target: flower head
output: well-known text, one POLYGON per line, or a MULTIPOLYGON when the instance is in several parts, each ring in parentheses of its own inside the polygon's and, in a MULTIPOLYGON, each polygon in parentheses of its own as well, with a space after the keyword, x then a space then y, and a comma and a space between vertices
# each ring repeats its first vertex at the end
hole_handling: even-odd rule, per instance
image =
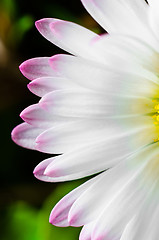
POLYGON ((84 226, 80 235, 80 240, 157 240, 159 233, 157 223, 159 216, 159 102, 159 2, 155 0, 149 0, 149 5, 143 0, 82 0, 83 4, 88 11, 109 34, 98 35, 80 26, 70 22, 48 18, 36 22, 36 27, 45 38, 72 54, 68 55, 62 54, 51 57, 36 58, 25 61, 20 67, 21 72, 31 81, 28 86, 29 90, 42 98, 39 102, 23 110, 20 116, 25 122, 15 128, 12 133, 13 140, 18 144, 24 147, 51 154, 59 154, 55 157, 51 157, 43 161, 35 168, 34 173, 38 179, 51 182, 72 180, 99 173, 64 197, 54 208, 50 216, 50 222, 57 226, 84 226))

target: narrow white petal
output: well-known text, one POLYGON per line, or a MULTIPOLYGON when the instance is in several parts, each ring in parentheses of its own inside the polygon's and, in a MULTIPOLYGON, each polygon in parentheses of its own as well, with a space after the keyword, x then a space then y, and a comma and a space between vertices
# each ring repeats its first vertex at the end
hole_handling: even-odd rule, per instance
MULTIPOLYGON (((95 41, 92 47, 92 51, 95 51, 97 56, 96 59, 104 65, 112 67, 114 70, 114 64, 116 70, 135 74, 145 78, 152 80, 156 78, 154 73, 158 73, 158 69, 155 63, 159 62, 158 61, 158 55, 159 47, 153 47, 148 44, 144 41, 134 37, 116 34, 112 35, 107 34, 103 34, 100 38, 95 41)), ((157 76, 156 81, 158 82, 157 76)))
MULTIPOLYGON (((37 142, 36 148, 41 151, 51 153, 62 153, 71 152, 73 149, 73 152, 76 148, 77 150, 83 146, 88 146, 92 144, 93 143, 97 143, 103 141, 105 141, 108 136, 110 135, 114 135, 115 133, 115 125, 112 121, 112 130, 108 129, 108 123, 107 123, 103 121, 75 121, 77 122, 68 123, 64 123, 64 124, 47 130, 36 139, 36 144, 37 142), (113 128, 114 125, 114 130, 113 128)), ((111 122, 109 120, 109 129, 110 127, 111 122)))
POLYGON ((88 11, 103 28, 111 34, 113 33, 128 35, 138 37, 138 38, 143 40, 152 46, 157 47, 158 49, 158 44, 152 33, 151 26, 149 26, 148 15, 150 6, 143 0, 133 0, 135 1, 127 0, 123 0, 119 1, 113 0, 82 0, 82 2, 88 11))
POLYGON ((150 143, 154 141, 153 137, 156 138, 153 134, 153 127, 150 125, 145 125, 144 127, 141 125, 137 127, 135 124, 128 130, 127 127, 121 129, 121 125, 117 125, 117 119, 113 120, 111 119, 105 120, 93 121, 79 121, 67 123, 51 128, 45 131, 37 137, 36 142, 36 148, 40 151, 48 153, 55 153, 57 154, 73 152, 82 150, 83 154, 86 149, 91 149, 97 144, 105 154, 105 155, 109 148, 111 148, 111 143, 116 149, 118 143, 119 149, 124 148, 126 149, 123 151, 132 151, 150 143), (103 149, 105 145, 105 150, 103 149))
POLYGON ((36 22, 36 26, 40 33, 47 39, 56 45, 65 50, 75 55, 86 57, 88 55, 92 56, 92 54, 89 47, 91 40, 97 36, 98 35, 92 32, 93 31, 88 30, 85 28, 74 23, 57 19, 47 18, 40 20, 36 22))
MULTIPOLYGON (((92 235, 97 239, 101 237, 101 239, 109 238, 120 239, 121 235, 127 224, 132 218, 132 217, 138 213, 145 202, 149 202, 151 197, 153 197, 152 193, 154 189, 154 181, 148 183, 147 179, 148 175, 144 173, 149 171, 153 174, 149 167, 151 164, 151 160, 157 155, 158 157, 158 150, 157 146, 149 146, 146 151, 138 153, 136 156, 138 160, 144 162, 143 168, 139 169, 138 167, 138 172, 136 176, 127 182, 124 188, 121 188, 120 192, 112 199, 108 205, 105 205, 104 209, 96 222, 92 235)), ((133 240, 139 237, 141 235, 137 235, 133 240)), ((151 176, 153 179, 153 175, 151 176)), ((141 232, 141 227, 140 230, 141 232)))
POLYGON ((37 128, 26 123, 22 123, 14 128, 12 132, 12 138, 15 143, 21 146, 27 148, 36 150, 35 149, 35 140, 39 134, 43 131, 43 129, 37 128))
POLYGON ((32 80, 41 77, 57 76, 57 73, 54 71, 52 69, 49 64, 49 57, 37 57, 39 58, 34 58, 27 60, 20 65, 20 70, 24 76, 30 80, 32 80))
POLYGON ((49 93, 42 98, 39 103, 41 107, 55 114, 55 115, 64 116, 86 118, 102 118, 106 116, 107 103, 105 103, 105 99, 104 95, 98 93, 90 92, 92 91, 68 90, 58 90, 60 91, 56 91, 49 93))
POLYGON ((102 176, 98 176, 94 178, 93 178, 85 183, 81 185, 62 198, 55 206, 52 211, 50 215, 50 223, 54 224, 52 225, 61 226, 59 227, 63 226, 64 227, 69 226, 68 218, 68 214, 71 207, 78 197, 83 193, 98 180, 102 176))
MULTIPOLYGON (((124 0, 123 1, 107 0, 82 0, 82 2, 86 8, 89 13, 96 19, 98 23, 106 29, 109 33, 116 32, 128 33, 132 35, 135 35, 144 28, 146 32, 145 20, 147 20, 147 14, 148 6, 144 1, 140 1, 134 0, 133 2, 124 0)), ((141 36, 144 32, 143 30, 143 33, 140 32, 141 36)))
MULTIPOLYGON (((148 152, 154 150, 154 146, 150 146, 146 151, 144 150, 140 153, 135 155, 128 159, 126 159, 116 166, 103 174, 103 177, 93 185, 84 193, 78 198, 71 208, 69 215, 69 220, 71 225, 75 226, 79 226, 87 224, 92 221, 96 221, 96 220, 103 212, 106 206, 108 206, 115 197, 116 196, 120 195, 120 191, 129 184, 129 181, 135 179, 146 164, 143 160, 145 156, 146 159, 148 152), (143 158, 142 160, 139 158, 143 158)), ((130 184, 127 190, 129 191, 130 184)), ((104 219, 103 222, 104 225, 104 219)))
POLYGON ((79 240, 91 240, 92 238, 91 237, 91 233, 94 226, 94 222, 90 222, 89 224, 83 226, 83 227, 80 233, 79 240))
POLYGON ((159 16, 158 12, 159 6, 159 1, 157 0, 150 0, 149 2, 150 6, 149 13, 149 19, 150 25, 152 29, 158 40, 159 40, 159 16))
POLYGON ((122 235, 121 240, 127 240, 127 239, 131 240, 135 240, 139 238, 141 240, 149 239, 156 240, 158 239, 159 230, 158 228, 159 208, 157 199, 155 196, 158 191, 158 186, 154 186, 154 187, 150 192, 150 188, 148 194, 149 196, 144 203, 145 204, 142 204, 139 211, 137 212, 136 213, 132 220, 129 222, 124 231, 122 235))
MULTIPOLYGON (((131 131, 122 132, 122 135, 118 130, 118 136, 116 132, 114 135, 109 132, 104 140, 96 141, 93 143, 89 143, 83 146, 77 148, 65 153, 64 154, 52 159, 52 163, 47 166, 45 170, 44 175, 49 176, 52 182, 61 181, 65 181, 79 178, 87 176, 104 170, 114 166, 118 163, 123 159, 127 157, 135 151, 150 143, 150 139, 152 138, 151 133, 152 128, 144 128, 140 129, 136 129, 131 131)), ((43 150, 47 151, 47 147, 44 143, 44 150, 42 143, 38 150, 44 151, 43 150)), ((50 153, 55 153, 53 149, 47 152, 50 153)), ((37 178, 44 178, 39 173, 37 178)))
POLYGON ((96 221, 96 220, 101 213, 105 207, 114 197, 135 173, 135 169, 129 169, 124 160, 120 164, 104 173, 103 174, 102 178, 101 178, 97 181, 86 191, 78 198, 71 208, 70 212, 69 213, 69 220, 71 225, 75 226, 79 226, 87 224, 92 221, 96 221))
MULTIPOLYGON (((50 58, 50 63, 53 69, 63 76, 73 81, 83 87, 108 94, 112 93, 116 93, 124 95, 145 96, 149 96, 153 90, 159 86, 150 80, 152 79, 147 73, 147 79, 145 76, 145 72, 143 77, 139 75, 126 72, 122 69, 114 70, 114 65, 120 67, 124 63, 113 55, 110 60, 111 64, 111 68, 102 64, 90 61, 76 57, 67 55, 60 54, 62 55, 56 55, 50 58)), ((146 58, 150 55, 146 54, 146 58)))
POLYGON ((39 175, 41 176, 40 180, 48 182, 50 182, 51 178, 49 176, 43 175, 44 172, 47 167, 54 159, 53 158, 49 158, 39 163, 35 168, 33 172, 33 173, 37 179, 39 175))
MULTIPOLYGON (((72 90, 58 90, 47 94, 41 99, 39 103, 40 107, 53 114, 56 116, 72 117, 88 119, 93 119, 91 120, 99 119, 103 120, 106 118, 131 117, 141 116, 147 114, 154 112, 155 114, 155 108, 154 110, 155 103, 151 99, 143 97, 129 96, 123 96, 117 92, 113 94, 109 93, 102 93, 84 90, 83 91, 74 89, 76 90, 70 89, 72 90)), ((129 90, 132 91, 132 89, 129 90)))
POLYGON ((63 89, 73 89, 80 88, 80 86, 72 81, 68 80, 69 79, 58 77, 59 76, 55 77, 46 77, 38 78, 30 82, 28 85, 29 90, 38 96, 42 97, 46 94, 53 91, 63 89))
POLYGON ((120 238, 125 227, 127 223, 131 218, 133 216, 135 209, 136 211, 140 208, 139 207, 143 202, 144 197, 142 193, 141 188, 136 188, 137 181, 134 186, 131 186, 131 184, 127 184, 129 185, 117 196, 113 199, 103 211, 96 222, 96 224, 92 233, 92 236, 96 239, 102 239, 100 240, 109 239, 120 239, 120 238))
POLYGON ((35 127, 40 128, 44 128, 46 129, 54 127, 68 123, 72 122, 76 120, 79 120, 79 118, 63 117, 55 115, 50 112, 43 110, 45 109, 40 108, 39 104, 35 104, 33 105, 32 105, 23 110, 20 115, 23 120, 29 124, 35 127))

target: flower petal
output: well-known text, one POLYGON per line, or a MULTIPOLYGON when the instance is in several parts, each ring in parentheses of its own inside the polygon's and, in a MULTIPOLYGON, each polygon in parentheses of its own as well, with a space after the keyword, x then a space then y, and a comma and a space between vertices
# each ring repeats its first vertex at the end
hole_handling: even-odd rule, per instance
POLYGON ((108 127, 108 122, 100 121, 95 121, 91 120, 93 121, 77 121, 68 123, 64 123, 63 125, 46 130, 45 132, 38 136, 37 140, 36 138, 36 143, 37 143, 36 147, 39 151, 51 153, 56 153, 71 152, 73 148, 73 150, 77 149, 77 152, 81 147, 85 146, 88 146, 94 143, 94 144, 99 142, 104 141, 108 138, 109 135, 113 136, 115 132, 116 133, 115 129, 115 124, 111 121, 109 121, 109 130, 108 127), (112 125, 112 128, 110 132, 110 129, 110 125, 112 125))
POLYGON ((94 222, 90 222, 89 224, 83 226, 83 227, 80 233, 79 240, 91 240, 92 238, 91 237, 91 233, 94 226, 94 222))
POLYGON ((90 42, 93 38, 97 36, 96 34, 89 30, 74 23, 66 21, 50 18, 46 18, 40 20, 36 22, 36 26, 39 31, 45 38, 61 48, 75 55, 86 57, 88 53, 88 55, 92 56, 91 50, 90 52, 89 50, 89 46, 90 42))
MULTIPOLYGON (((101 179, 100 179, 78 198, 71 208, 69 214, 69 221, 71 225, 75 226, 79 226, 87 224, 92 221, 96 221, 100 215, 104 210, 111 202, 117 196, 118 196, 129 183, 131 180, 135 179, 137 174, 139 175, 142 170, 144 169, 146 162, 140 159, 141 158, 143 159, 147 157, 148 158, 147 154, 151 151, 152 152, 156 146, 152 146, 142 151, 142 152, 122 161, 117 165, 111 169, 107 170, 101 179)), ((129 191, 129 186, 126 191, 129 191)), ((103 223, 104 225, 104 220, 103 223)))
POLYGON ((107 172, 103 173, 103 176, 97 181, 86 191, 76 200, 70 210, 68 218, 71 226, 79 226, 87 224, 92 221, 95 221, 102 212, 105 207, 123 187, 128 181, 135 173, 134 169, 129 171, 129 167, 125 164, 125 161, 123 161, 115 167, 111 169, 107 170, 107 172), (115 180, 118 179, 118 181, 115 180), (96 194, 93 193, 95 192, 96 194))
POLYGON ((123 94, 121 95, 147 96, 152 95, 152 91, 158 87, 158 85, 151 81, 148 73, 147 78, 139 76, 139 75, 126 72, 123 70, 114 70, 114 64, 120 66, 126 62, 122 63, 122 59, 117 59, 113 56, 109 60, 111 67, 106 65, 95 62, 89 61, 85 59, 81 59, 81 58, 68 55, 60 54, 62 55, 56 55, 50 58, 50 63, 52 68, 59 74, 73 81, 83 87, 96 91, 102 92, 106 94, 114 93, 123 94), (141 87, 138 86, 141 84, 141 87))
MULTIPOLYGON (((43 179, 45 175, 50 177, 50 181, 54 182, 59 181, 65 181, 84 177, 104 170, 112 167, 117 164, 123 159, 127 157, 133 153, 133 152, 138 150, 151 142, 152 137, 153 133, 151 128, 146 128, 137 129, 130 131, 131 130, 124 132, 118 129, 118 134, 116 133, 117 129, 114 129, 114 134, 108 130, 105 140, 96 141, 77 148, 67 152, 55 158, 52 158, 53 161, 46 168, 42 176, 37 172, 38 179, 43 179)), ((38 150, 47 150, 47 146, 44 143, 44 149, 41 144, 38 150)), ((55 153, 52 148, 48 153, 55 153)))
POLYGON ((46 94, 53 91, 62 89, 75 88, 81 88, 77 84, 65 78, 63 78, 56 76, 58 77, 46 77, 38 78, 30 82, 28 85, 29 90, 36 95, 40 97, 42 97, 46 94))
POLYGON ((46 77, 53 76, 53 77, 57 76, 57 73, 53 71, 49 64, 49 57, 37 57, 39 58, 34 58, 27 60, 20 65, 20 70, 24 76, 30 80, 32 80, 41 77, 46 77))
MULTIPOLYGON (((148 44, 144 41, 138 39, 134 37, 116 34, 113 35, 103 34, 100 38, 95 41, 92 47, 92 51, 96 52, 96 60, 107 66, 113 67, 114 70, 114 65, 116 66, 115 69, 119 71, 119 70, 124 72, 133 73, 140 76, 152 80, 156 78, 154 73, 158 73, 158 69, 155 63, 159 62, 158 61, 158 55, 159 50, 158 45, 153 47, 148 44)), ((157 77, 155 82, 158 82, 157 77)))
POLYGON ((143 1, 138 1, 136 0, 132 1, 128 0, 130 1, 122 0, 124 1, 106 0, 82 0, 82 2, 85 7, 90 14, 96 19, 98 23, 106 29, 109 33, 116 32, 116 33, 120 31, 120 32, 133 35, 140 33, 140 36, 142 36, 144 32, 143 29, 146 31, 145 22, 147 19, 147 15, 148 5, 143 1))
POLYGON ((101 118, 105 117, 106 113, 106 105, 104 101, 104 95, 103 95, 89 91, 65 90, 58 90, 60 91, 56 91, 49 93, 42 98, 39 103, 41 107, 50 112, 54 113, 55 115, 64 116, 86 118, 101 118))
POLYGON ((153 142, 153 128, 151 125, 139 126, 134 125, 129 129, 123 127, 121 131, 121 125, 116 125, 117 120, 108 119, 103 121, 102 120, 96 121, 78 121, 67 123, 54 127, 43 132, 37 137, 36 142, 36 148, 40 151, 48 153, 54 153, 58 154, 70 152, 74 151, 78 151, 83 149, 83 152, 86 147, 88 148, 95 145, 101 146, 103 150, 105 144, 110 147, 105 147, 107 150, 112 147, 109 146, 110 142, 112 144, 119 141, 119 147, 123 140, 123 145, 126 149, 126 141, 128 146, 132 144, 132 146, 127 148, 129 149, 139 148, 140 147, 153 142), (133 139, 134 137, 135 147, 132 139, 133 139))
POLYGON ((53 114, 49 112, 44 110, 45 109, 40 108, 39 104, 35 104, 28 107, 21 112, 20 116, 24 121, 33 126, 39 128, 44 128, 46 129, 58 126, 59 125, 72 122, 79 119, 68 117, 61 117, 53 114))
POLYGON ((22 123, 14 128, 11 135, 12 135, 12 140, 17 144, 21 146, 30 149, 34 149, 35 151, 35 140, 39 134, 43 131, 43 129, 37 128, 26 123, 22 123))
MULTIPOLYGON (((154 155, 158 154, 158 150, 157 146, 158 145, 154 146, 150 145, 144 152, 141 152, 136 156, 138 161, 144 162, 143 167, 137 172, 136 176, 132 178, 126 183, 125 187, 120 189, 118 194, 112 199, 108 205, 106 205, 101 214, 98 218, 95 226, 92 235, 96 239, 100 238, 104 240, 108 238, 120 239, 121 235, 127 224, 132 218, 136 213, 138 213, 145 202, 149 202, 151 197, 153 196, 152 192, 154 192, 154 181, 147 184, 147 176, 146 171, 149 171, 149 166, 154 155)), ((140 236, 136 234, 137 238, 140 236)), ((144 210, 145 212, 145 207, 144 210)))
POLYGON ((71 207, 78 197, 83 193, 91 186, 97 181, 97 179, 101 178, 101 176, 97 176, 97 177, 91 179, 85 183, 81 185, 62 198, 55 206, 52 211, 50 215, 50 223, 51 223, 56 226, 64 227, 69 226, 68 219, 68 214, 71 207))
POLYGON ((53 158, 49 158, 39 163, 35 168, 33 172, 33 173, 36 177, 37 179, 39 175, 41 176, 40 180, 48 182, 50 182, 51 178, 50 177, 43 174, 46 168, 54 159, 53 158))
MULTIPOLYGON (((128 117, 133 117, 140 116, 154 112, 155 115, 154 103, 151 99, 143 97, 127 96, 129 95, 124 96, 118 93, 112 93, 106 92, 106 94, 92 91, 71 89, 72 90, 58 90, 47 94, 41 99, 39 103, 40 107, 53 114, 58 116, 71 117, 96 120, 99 119, 104 120, 105 118, 128 117)), ((145 85, 145 90, 147 88, 145 85)), ((132 91, 132 89, 129 90, 132 91)))
MULTIPOLYGON (((67 226, 70 224, 74 226, 77 225, 81 225, 85 222, 92 222, 92 223, 85 227, 84 233, 82 234, 80 239, 88 240, 92 229, 93 229, 94 223, 91 221, 98 216, 102 212, 104 207, 110 204, 112 199, 119 194, 123 192, 125 194, 125 190, 123 191, 123 185, 128 190, 131 185, 133 186, 134 184, 140 188, 143 186, 139 184, 136 185, 136 177, 144 170, 146 165, 149 160, 149 155, 146 153, 154 151, 155 146, 151 146, 142 152, 139 153, 139 156, 134 155, 132 158, 126 159, 114 168, 107 171, 88 181, 65 196, 54 208, 50 216, 50 222, 57 226, 67 226), (118 181, 116 181, 117 175, 118 177, 118 181), (139 160, 140 156, 142 159, 139 160), (92 206, 94 208, 91 210, 92 206), (78 214, 76 213, 78 209, 78 214), (147 159, 144 158, 147 157, 147 159), (93 193, 96 192, 96 194, 93 193)), ((130 198, 132 197, 130 194, 130 198)))
POLYGON ((159 4, 158 0, 152 0, 150 1, 150 0, 148 1, 150 5, 149 12, 149 17, 150 25, 154 33, 158 40, 159 40, 159 13, 158 15, 159 4))
POLYGON ((103 209, 103 211, 96 222, 96 224, 92 233, 92 237, 93 235, 95 239, 102 239, 100 240, 109 239, 120 239, 120 238, 125 227, 128 221, 130 220, 134 213, 134 211, 138 211, 141 203, 142 205, 144 198, 141 189, 136 187, 136 183, 135 181, 135 185, 130 184, 120 193, 103 209))
MULTIPOLYGON (((157 240, 159 232, 158 225, 157 226, 159 215, 159 209, 158 204, 156 201, 156 199, 151 199, 151 195, 150 197, 151 201, 149 202, 144 203, 141 207, 141 209, 137 214, 128 224, 122 235, 121 240, 128 240, 126 239, 133 240, 139 238, 140 240, 151 239, 157 240)), ((157 190, 156 188, 155 191, 157 190)))

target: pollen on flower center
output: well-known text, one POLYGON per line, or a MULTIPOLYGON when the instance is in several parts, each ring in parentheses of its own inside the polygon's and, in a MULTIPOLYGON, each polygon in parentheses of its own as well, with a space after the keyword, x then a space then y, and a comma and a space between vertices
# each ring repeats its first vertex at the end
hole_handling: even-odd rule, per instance
MULTIPOLYGON (((154 120, 154 122, 153 122, 155 125, 157 129, 156 129, 159 134, 159 98, 156 98, 152 100, 155 104, 154 107, 154 115, 153 113, 152 117, 154 120)), ((159 135, 157 139, 154 139, 154 142, 158 142, 159 140, 159 135)))

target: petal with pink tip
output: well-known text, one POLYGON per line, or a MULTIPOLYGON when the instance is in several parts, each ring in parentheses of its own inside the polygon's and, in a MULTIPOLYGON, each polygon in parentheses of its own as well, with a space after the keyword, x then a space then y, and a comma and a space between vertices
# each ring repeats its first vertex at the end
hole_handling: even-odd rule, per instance
MULTIPOLYGON (((128 95, 128 91, 123 95, 118 92, 116 88, 113 93, 106 92, 106 94, 93 91, 77 89, 67 89, 65 90, 59 90, 46 94, 39 102, 40 107, 44 109, 49 112, 58 116, 81 118, 86 120, 90 119, 95 120, 103 120, 107 118, 119 118, 123 117, 125 118, 129 117, 131 122, 132 122, 130 117, 135 117, 139 116, 140 117, 147 114, 151 113, 153 109, 154 105, 151 99, 145 97, 139 96, 141 97, 128 95)), ((148 91, 148 86, 144 86, 142 90, 148 91)), ((135 92, 135 89, 140 86, 136 86, 136 88, 129 90, 135 92)), ((149 87, 149 93, 152 91, 149 87)), ((152 119, 146 119, 147 121, 152 119)))
MULTIPOLYGON (((72 149, 72 151, 64 153, 63 155, 56 157, 52 163, 47 167, 44 173, 45 175, 49 176, 52 182, 61 181, 65 181, 80 178, 91 175, 112 167, 119 163, 123 159, 131 155, 133 152, 138 150, 150 143, 150 138, 151 129, 144 129, 140 129, 132 130, 132 132, 128 131, 127 130, 125 134, 120 130, 122 133, 117 136, 117 132, 113 137, 109 131, 108 136, 109 137, 104 140, 99 141, 99 140, 93 143, 89 143, 84 146, 80 146, 76 149, 72 149)), ((41 143, 41 149, 39 146, 39 150, 43 149, 41 143)), ((54 152, 53 148, 51 152, 54 152)))
POLYGON ((39 163, 35 168, 33 172, 34 176, 38 179, 43 181, 50 182, 50 180, 51 180, 49 176, 44 175, 45 170, 50 163, 53 163, 51 162, 55 159, 53 158, 49 158, 39 163), (39 177, 40 175, 40 179, 39 177))
POLYGON ((89 30, 83 27, 71 22, 56 19, 50 18, 45 18, 47 19, 42 19, 36 22, 36 26, 39 31, 45 38, 61 48, 75 55, 81 56, 84 57, 89 56, 89 59, 92 55, 92 52, 90 47, 90 43, 93 38, 97 36, 96 34, 89 30))
POLYGON ((36 95, 40 97, 42 97, 46 94, 53 91, 63 89, 76 88, 80 88, 80 86, 72 81, 68 80, 69 79, 58 77, 58 76, 56 77, 46 77, 38 78, 30 82, 28 85, 29 90, 36 95))
POLYGON ((95 222, 91 222, 88 224, 84 225, 80 233, 79 240, 91 240, 91 238, 92 240, 91 235, 95 222))
POLYGON ((24 76, 30 80, 34 80, 34 79, 42 77, 46 77, 53 76, 53 77, 57 76, 57 72, 56 74, 52 69, 49 64, 49 57, 37 57, 39 58, 34 58, 27 60, 20 65, 20 70, 24 76))
MULTIPOLYGON (((58 154, 70 152, 75 151, 79 151, 79 149, 84 149, 88 147, 92 148, 95 144, 103 146, 105 145, 109 146, 108 148, 112 147, 108 145, 118 144, 119 146, 123 144, 123 148, 125 145, 125 149, 132 151, 141 147, 148 144, 149 142, 153 142, 153 134, 154 133, 150 134, 153 129, 150 124, 143 127, 142 125, 137 127, 135 125, 128 129, 126 127, 122 129, 120 125, 118 126, 116 125, 117 119, 113 120, 114 119, 104 119, 106 120, 90 121, 88 120, 71 122, 51 128, 45 131, 37 137, 36 142, 36 148, 40 151, 48 153, 54 153, 58 154), (135 139, 134 144, 131 139, 135 139), (129 145, 128 149, 127 149, 127 145, 129 145)), ((105 146, 105 151, 104 152, 109 150, 105 146)))
POLYGON ((145 195, 144 197, 142 191, 141 187, 140 189, 135 186, 132 187, 131 184, 127 184, 126 188, 121 190, 121 194, 119 192, 117 197, 116 195, 108 205, 103 206, 103 210, 101 214, 98 218, 94 227, 94 230, 92 231, 92 235, 93 237, 94 235, 95 239, 99 239, 102 235, 102 239, 120 239, 120 238, 125 227, 127 223, 132 217, 134 213, 134 211, 138 211, 140 206, 143 202, 145 195), (131 189, 131 193, 130 195, 130 191, 131 189))
POLYGON ((89 91, 76 90, 70 89, 72 90, 59 90, 49 93, 42 98, 39 103, 41 107, 50 112, 51 112, 56 115, 63 116, 75 117, 84 118, 90 118, 95 119, 104 118, 106 115, 106 108, 107 103, 105 103, 105 96, 102 94, 97 93, 89 91))
POLYGON ((39 134, 43 131, 45 130, 38 128, 36 128, 26 123, 22 123, 14 128, 12 132, 12 138, 15 143, 21 146, 30 149, 34 149, 35 151, 35 140, 39 134))
MULTIPOLYGON (((110 61, 110 66, 109 66, 95 62, 90 61, 73 56, 61 54, 62 55, 56 55, 50 58, 50 64, 52 68, 63 76, 73 81, 81 86, 86 88, 90 90, 101 92, 105 94, 112 94, 117 93, 122 95, 131 96, 148 96, 152 95, 151 88, 152 90, 157 89, 158 85, 154 83, 152 78, 146 71, 143 76, 140 76, 141 65, 136 74, 127 72, 122 69, 118 69, 114 70, 114 65, 118 65, 119 68, 123 64, 125 66, 125 59, 122 63, 122 59, 117 58, 112 55, 110 61), (141 87, 138 86, 141 84, 141 87)), ((153 51, 148 51, 146 52, 150 54, 146 54, 147 58, 152 53, 153 55, 153 51)), ((128 62, 129 59, 126 58, 128 62)), ((156 81, 158 81, 156 77, 156 81)))
MULTIPOLYGON (((101 179, 100 179, 83 194, 78 198, 71 208, 68 216, 71 226, 79 226, 87 224, 92 221, 96 221, 98 217, 103 214, 104 209, 108 206, 112 204, 111 203, 115 198, 118 199, 118 195, 120 196, 124 188, 129 189, 128 185, 130 186, 129 182, 136 180, 136 176, 140 176, 140 175, 144 170, 146 165, 149 160, 149 152, 153 153, 157 146, 152 145, 139 152, 124 160, 114 167, 108 170, 105 173, 101 179), (96 192, 96 194, 93 193, 96 192)), ((104 214, 107 215, 106 209, 104 214)), ((122 219, 122 215, 120 215, 122 219)), ((132 185, 135 186, 135 184, 132 185)))
POLYGON ((81 185, 62 198, 55 206, 52 211, 50 215, 50 223, 51 223, 56 226, 64 227, 69 226, 68 219, 68 217, 69 211, 71 207, 78 197, 83 193, 89 189, 89 187, 93 185, 97 180, 97 179, 101 177, 102 176, 98 176, 94 178, 93 178, 85 183, 81 185))
POLYGON ((110 132, 107 126, 108 124, 106 121, 74 121, 76 122, 65 123, 62 125, 57 126, 47 130, 39 136, 36 140, 36 148, 40 151, 50 153, 65 153, 77 149, 77 150, 83 146, 88 146, 99 141, 105 140, 109 134, 113 135, 116 129, 113 123, 109 122, 109 129, 111 124, 114 126, 114 129, 110 132))
MULTIPOLYGON (((141 162, 143 164, 142 168, 137 168, 137 174, 133 177, 129 179, 125 185, 125 187, 121 188, 114 198, 110 202, 104 206, 102 213, 98 218, 95 225, 94 230, 92 234, 97 240, 100 235, 116 239, 120 239, 121 236, 127 224, 132 218, 135 214, 139 213, 140 209, 146 202, 150 205, 150 201, 156 192, 158 185, 155 181, 150 182, 149 174, 153 175, 151 167, 153 158, 158 156, 158 150, 157 145, 153 146, 151 145, 145 149, 141 152, 137 153, 135 157, 135 161, 141 162)), ((144 208, 144 210, 148 208, 144 208)), ((143 222, 142 225, 143 227, 143 222)))
POLYGON ((54 37, 52 33, 50 28, 50 24, 56 22, 61 21, 61 20, 53 18, 43 18, 43 19, 36 21, 35 24, 36 27, 43 37, 44 37, 49 41, 55 44, 54 39, 54 37))
POLYGON ((26 122, 31 125, 35 127, 42 128, 48 128, 53 126, 53 121, 52 123, 53 116, 44 110, 45 109, 40 108, 38 104, 35 104, 28 107, 21 112, 20 117, 26 122))
POLYGON ((127 184, 128 180, 134 176, 135 176, 136 169, 135 168, 129 169, 129 164, 127 165, 125 160, 113 168, 109 169, 104 173, 102 178, 101 178, 77 199, 74 203, 70 210, 68 218, 69 218, 70 225, 75 226, 80 226, 88 224, 92 221, 96 221, 100 215, 103 211, 103 210, 122 188, 127 184), (115 180, 118 179, 118 181, 115 180), (96 194, 93 193, 95 192, 96 194))
POLYGON ((21 112, 20 117, 26 122, 31 125, 35 127, 48 129, 56 126, 61 125, 72 122, 78 119, 74 118, 64 117, 57 116, 53 114, 48 111, 43 110, 45 109, 40 108, 39 104, 35 104, 28 107, 21 112))

